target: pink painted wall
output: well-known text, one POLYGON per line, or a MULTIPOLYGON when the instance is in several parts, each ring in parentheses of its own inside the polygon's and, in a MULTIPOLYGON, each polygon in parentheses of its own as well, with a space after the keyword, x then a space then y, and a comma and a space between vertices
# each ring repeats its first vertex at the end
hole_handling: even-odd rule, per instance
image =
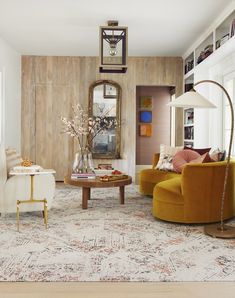
POLYGON ((152 165, 152 160, 153 154, 159 152, 160 148, 160 144, 165 144, 170 145, 170 127, 171 123, 170 118, 170 108, 166 104, 171 101, 170 87, 148 86, 137 86, 136 93, 137 106, 136 113, 136 165, 152 165), (151 95, 153 99, 152 118, 152 137, 143 137, 139 135, 139 126, 140 122, 139 118, 140 104, 140 96, 148 96, 151 95))

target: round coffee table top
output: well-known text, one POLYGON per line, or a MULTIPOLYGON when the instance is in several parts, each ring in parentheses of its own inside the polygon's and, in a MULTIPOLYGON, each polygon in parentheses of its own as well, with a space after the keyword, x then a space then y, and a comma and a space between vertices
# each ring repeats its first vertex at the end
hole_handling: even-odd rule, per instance
POLYGON ((116 187, 128 185, 132 183, 132 177, 130 176, 124 179, 117 180, 104 182, 99 180, 98 178, 93 179, 89 179, 81 178, 83 179, 72 180, 70 175, 67 175, 64 179, 64 183, 67 184, 80 187, 95 188, 99 188, 116 187))

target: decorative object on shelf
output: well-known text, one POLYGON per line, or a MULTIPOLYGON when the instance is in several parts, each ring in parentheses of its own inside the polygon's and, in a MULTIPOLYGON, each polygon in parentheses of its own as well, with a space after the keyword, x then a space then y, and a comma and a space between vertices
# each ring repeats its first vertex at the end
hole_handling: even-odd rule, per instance
POLYGON ((120 158, 121 134, 121 89, 120 85, 113 81, 109 80, 98 80, 91 85, 89 89, 89 116, 91 119, 95 119, 98 117, 102 117, 109 122, 114 124, 110 126, 106 130, 101 133, 95 134, 90 143, 90 150, 92 153, 93 158, 102 159, 116 159, 120 158))
POLYGON ((193 140, 194 138, 194 127, 192 126, 188 126, 184 127, 184 139, 187 140, 193 140))
POLYGON ((230 38, 234 36, 235 32, 235 19, 233 19, 232 23, 231 21, 230 32, 230 38))
POLYGON ((190 76, 185 80, 184 89, 185 92, 190 91, 193 87, 194 78, 194 74, 193 74, 190 76))
POLYGON ((152 111, 140 111, 140 122, 145 123, 152 123, 152 111))
POLYGON ((220 46, 221 46, 226 43, 229 39, 229 33, 225 35, 220 39, 220 46))
POLYGON ((193 148, 193 144, 194 146, 193 141, 184 141, 184 146, 185 146, 189 148, 193 148))
POLYGON ((150 124, 140 124, 140 136, 149 137, 153 136, 152 135, 152 125, 150 124))
POLYGON ((190 109, 185 109, 184 114, 184 121, 185 125, 188 125, 193 124, 194 120, 194 111, 191 107, 190 109))
POLYGON ((23 158, 23 161, 21 162, 21 166, 25 167, 29 167, 33 165, 33 163, 30 159, 26 158, 23 158))
POLYGON ((220 40, 217 40, 216 43, 216 48, 217 50, 220 46, 220 40))
POLYGON ((153 103, 152 96, 141 96, 140 99, 140 109, 152 109, 153 107, 153 103))
POLYGON ((87 112, 83 108, 79 103, 73 109, 73 119, 68 119, 65 117, 61 117, 62 122, 64 126, 63 132, 78 140, 79 147, 79 151, 75 155, 73 166, 73 171, 76 173, 87 173, 93 170, 93 164, 91 150, 91 144, 94 138, 99 134, 103 133, 107 130, 116 126, 116 122, 113 118, 109 119, 105 114, 95 117, 89 117, 87 112))
POLYGON ((193 58, 192 60, 186 61, 185 66, 185 74, 192 70, 193 68, 194 62, 193 58))
MULTIPOLYGON (((225 193, 226 195, 228 177, 230 164, 231 152, 233 140, 234 122, 234 113, 232 100, 227 91, 222 85, 215 81, 211 80, 203 80, 194 84, 194 87, 201 84, 208 83, 218 86, 225 94, 228 100, 230 109, 231 117, 231 129, 229 147, 227 159, 226 164, 224 180, 223 189, 221 196, 220 224, 209 225, 205 227, 205 233, 213 237, 223 238, 227 239, 231 238, 235 238, 235 227, 230 226, 224 224, 224 213, 225 193)), ((187 108, 191 107, 198 108, 216 108, 216 106, 194 90, 182 95, 175 100, 169 103, 168 105, 174 107, 181 107, 187 108)))
POLYGON ((100 64, 99 71, 102 73, 125 73, 127 70, 127 37, 128 27, 122 27, 118 26, 118 21, 114 20, 110 20, 112 21, 108 21, 108 26, 100 26, 100 64))
POLYGON ((202 51, 201 52, 197 60, 197 64, 199 64, 200 63, 210 55, 213 53, 213 44, 209 44, 211 45, 206 46, 204 50, 202 51))

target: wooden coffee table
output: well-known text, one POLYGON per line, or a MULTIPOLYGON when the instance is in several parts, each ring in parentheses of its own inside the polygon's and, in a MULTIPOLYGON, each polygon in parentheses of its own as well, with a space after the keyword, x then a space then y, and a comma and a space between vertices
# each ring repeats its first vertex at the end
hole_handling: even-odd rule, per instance
POLYGON ((102 188, 119 187, 120 191, 120 204, 124 204, 124 198, 125 200, 124 194, 124 190, 125 186, 131 184, 132 182, 132 178, 133 177, 129 176, 125 179, 112 181, 104 182, 100 181, 98 178, 94 179, 82 179, 72 180, 70 176, 71 175, 69 175, 64 178, 64 183, 67 184, 79 187, 82 187, 82 209, 87 209, 88 207, 88 200, 90 200, 91 187, 92 188, 102 188))

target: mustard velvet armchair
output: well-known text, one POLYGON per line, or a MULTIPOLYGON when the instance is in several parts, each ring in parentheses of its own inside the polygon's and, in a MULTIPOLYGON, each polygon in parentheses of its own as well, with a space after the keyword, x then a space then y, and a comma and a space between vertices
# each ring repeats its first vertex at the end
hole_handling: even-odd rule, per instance
POLYGON ((152 196, 153 194, 153 190, 157 183, 180 176, 181 175, 174 172, 161 171, 156 169, 155 168, 158 162, 160 154, 156 153, 153 157, 152 168, 150 169, 145 169, 140 172, 139 182, 140 180, 139 190, 141 194, 146 195, 152 196))
MULTIPOLYGON (((221 197, 223 186, 226 162, 211 162, 213 163, 193 164, 187 164, 184 168, 181 175, 178 177, 161 182, 154 187, 153 194, 153 208, 152 212, 155 217, 166 221, 184 223, 208 223, 220 221, 221 197)), ((224 219, 228 219, 234 216, 235 189, 234 187, 235 175, 235 162, 233 161, 230 165, 227 189, 225 200, 224 213, 224 219)))

